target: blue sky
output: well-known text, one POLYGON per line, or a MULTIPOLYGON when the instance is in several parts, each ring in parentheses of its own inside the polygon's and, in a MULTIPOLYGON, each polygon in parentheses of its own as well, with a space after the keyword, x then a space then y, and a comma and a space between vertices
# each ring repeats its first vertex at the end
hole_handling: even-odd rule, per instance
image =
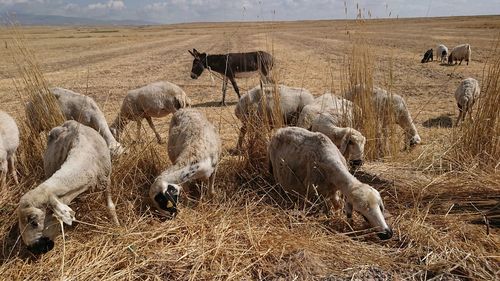
POLYGON ((463 15, 500 14, 500 0, 356 0, 289 0, 156 0, 131 1, 126 0, 0 0, 0 12, 15 11, 30 14, 42 14, 81 17, 104 19, 128 19, 152 21, 162 23, 192 22, 201 21, 224 21, 247 20, 253 21, 268 20, 337 19, 342 19, 346 18, 344 3, 346 3, 348 12, 347 18, 355 18, 356 4, 365 9, 367 15, 369 10, 373 18, 396 17, 452 16, 463 15))

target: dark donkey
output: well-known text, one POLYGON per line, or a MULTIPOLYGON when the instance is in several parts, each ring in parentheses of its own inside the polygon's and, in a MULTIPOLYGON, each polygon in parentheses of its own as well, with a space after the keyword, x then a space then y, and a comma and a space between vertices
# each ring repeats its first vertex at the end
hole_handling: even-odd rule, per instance
POLYGON ((228 78, 239 98, 240 96, 239 89, 234 78, 246 76, 254 72, 258 72, 265 84, 272 81, 268 76, 273 66, 273 58, 269 53, 262 51, 243 53, 233 53, 213 55, 208 55, 205 53, 200 53, 195 49, 189 52, 194 58, 191 73, 191 78, 196 79, 200 76, 205 68, 223 75, 222 95, 223 93, 221 104, 225 106, 225 98, 228 78))

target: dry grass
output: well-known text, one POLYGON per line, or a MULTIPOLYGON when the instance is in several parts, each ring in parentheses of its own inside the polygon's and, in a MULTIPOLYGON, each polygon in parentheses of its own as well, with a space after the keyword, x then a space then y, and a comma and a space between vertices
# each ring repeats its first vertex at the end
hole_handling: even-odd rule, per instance
MULTIPOLYGON (((20 122, 23 138, 19 151, 21 184, 5 190, 0 199, 0 233, 3 237, 0 262, 0 277, 6 280, 288 280, 364 280, 368 279, 449 280, 457 279, 496 280, 499 274, 499 228, 470 223, 487 217, 491 204, 479 204, 487 200, 498 203, 500 180, 498 174, 485 169, 437 169, 432 173, 421 173, 429 170, 417 159, 428 150, 434 155, 443 155, 451 149, 446 140, 448 136, 436 131, 428 134, 440 138, 438 144, 419 148, 384 163, 369 162, 355 175, 379 190, 392 217, 388 219, 396 234, 388 241, 380 242, 356 216, 354 226, 349 225, 338 210, 331 218, 297 209, 292 201, 276 187, 266 170, 265 149, 272 130, 265 119, 250 126, 247 135, 248 154, 236 156, 223 155, 216 181, 217 196, 209 201, 181 202, 179 215, 173 220, 165 220, 149 209, 146 192, 155 177, 169 165, 164 148, 156 146, 153 139, 133 145, 130 140, 123 140, 131 151, 113 163, 112 186, 122 227, 114 227, 107 215, 102 193, 90 192, 79 197, 71 206, 76 212, 78 224, 64 229, 65 236, 59 236, 52 252, 36 257, 30 254, 20 240, 15 209, 22 194, 36 186, 43 178, 41 155, 44 149, 44 140, 38 140, 34 146, 26 122, 20 122)), ((371 86, 378 67, 365 49, 352 51, 350 76, 346 88, 361 82, 371 86)), ((24 78, 26 87, 17 87, 27 97, 37 96, 47 83, 43 77, 36 62, 29 53, 20 55, 34 64, 24 78)), ((498 90, 498 83, 483 83, 484 92, 498 90)), ((480 148, 490 153, 496 153, 489 144, 480 148)), ((227 118, 220 109, 216 120, 227 118)), ((377 135, 368 137, 374 148, 377 135)), ((498 119, 489 125, 498 129, 498 119)), ((370 134, 370 125, 360 125, 370 134)), ((488 81, 499 81, 496 74, 488 81)), ((486 94, 490 99, 495 94, 486 94)), ((476 144, 484 141, 475 139, 476 144)))

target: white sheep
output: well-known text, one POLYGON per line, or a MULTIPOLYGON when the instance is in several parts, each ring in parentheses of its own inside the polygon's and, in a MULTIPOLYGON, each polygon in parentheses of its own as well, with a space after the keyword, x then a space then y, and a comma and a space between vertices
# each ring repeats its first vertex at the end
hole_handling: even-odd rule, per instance
POLYGON ((5 187, 7 175, 10 172, 15 183, 18 184, 18 179, 16 171, 16 151, 19 145, 19 130, 16 123, 12 117, 5 112, 0 110, 0 169, 1 185, 5 187))
MULTIPOLYGON (((75 92, 70 90, 58 87, 55 87, 48 90, 55 96, 62 112, 67 120, 75 120, 98 131, 105 140, 110 150, 111 156, 119 156, 124 150, 120 143, 116 141, 109 128, 104 115, 97 104, 92 98, 75 92)), ((41 120, 47 117, 41 116, 42 111, 35 109, 35 105, 31 101, 26 104, 26 109, 29 122, 35 132, 47 131, 53 128, 45 128, 42 124, 41 120)))
POLYGON ((120 111, 111 126, 111 131, 118 141, 121 133, 129 121, 137 121, 137 140, 140 136, 142 119, 146 119, 149 125, 154 132, 159 143, 163 142, 153 123, 151 117, 159 118, 175 112, 179 109, 190 106, 191 102, 183 90, 178 86, 172 83, 164 81, 158 81, 128 92, 121 105, 120 111))
POLYGON ((364 156, 364 146, 366 142, 366 138, 358 131, 352 128, 354 120, 353 109, 357 107, 350 101, 336 96, 330 93, 325 94, 316 98, 313 103, 305 106, 300 114, 297 126, 316 132, 321 132, 328 136, 338 147, 345 158, 349 159, 350 165, 356 168, 362 165, 364 156))
POLYGON ((366 143, 366 138, 358 131, 350 127, 338 127, 338 120, 335 116, 328 113, 321 113, 314 119, 310 130, 313 132, 319 132, 325 134, 336 145, 343 156, 349 160, 350 167, 357 168, 363 164, 364 156, 364 147, 366 143))
POLYGON ((360 110, 350 101, 336 96, 330 93, 327 93, 315 98, 312 104, 305 105, 301 112, 298 119, 297 126, 309 129, 312 125, 313 120, 321 113, 327 113, 334 117, 335 117, 337 126, 345 126, 352 127, 354 122, 354 114, 353 110, 355 109, 360 110))
POLYGON ((181 188, 181 184, 198 179, 208 180, 209 196, 215 195, 214 186, 215 174, 221 151, 221 143, 220 138, 214 126, 206 118, 204 114, 195 109, 186 108, 180 109, 174 113, 170 123, 168 146, 168 155, 173 164, 172 166, 158 176, 150 188, 149 193, 150 198, 153 204, 160 213, 169 216, 175 215, 177 211, 176 207, 181 188))
POLYGON ((271 139, 268 149, 268 157, 270 161, 270 169, 276 180, 285 190, 305 197, 313 202, 320 197, 326 201, 336 201, 336 193, 339 189, 346 199, 346 210, 348 218, 352 218, 352 210, 361 213, 371 225, 379 231, 378 236, 382 239, 388 239, 392 237, 393 231, 387 224, 384 217, 384 206, 379 192, 370 186, 362 183, 349 173, 344 157, 330 139, 323 134, 297 127, 279 128, 271 139))
POLYGON ((437 52, 436 57, 440 58, 441 63, 446 63, 448 56, 448 49, 445 45, 441 44, 439 46, 438 44, 437 50, 436 48, 437 52))
POLYGON ((462 80, 455 92, 455 98, 459 110, 459 114, 457 118, 456 124, 458 125, 460 121, 464 120, 467 113, 471 116, 472 112, 472 108, 475 102, 480 94, 480 88, 479 84, 477 80, 473 78, 467 78, 462 80))
POLYGON ((106 195, 107 206, 115 224, 119 225, 114 205, 111 196, 110 184, 111 162, 109 149, 104 139, 93 129, 71 119, 62 125, 51 130, 48 137, 47 148, 44 154, 44 171, 47 178, 44 182, 21 197, 18 209, 19 226, 23 241, 27 245, 29 250, 35 253, 44 253, 51 250, 54 245, 54 238, 58 234, 59 226, 57 219, 69 225, 75 220, 73 209, 68 206, 77 196, 93 187, 104 188, 106 195))
POLYGON ((471 61, 471 48, 469 44, 462 44, 455 47, 451 50, 449 55, 448 58, 448 63, 451 64, 455 63, 455 65, 457 61, 459 61, 459 65, 461 65, 461 63, 464 59, 466 61, 468 66, 470 59, 471 61))
MULTIPOLYGON (((406 141, 405 140, 406 145, 414 146, 415 145, 421 143, 421 139, 418 133, 415 125, 406 105, 405 100, 400 96, 396 94, 389 94, 387 91, 374 86, 373 91, 372 99, 375 105, 375 109, 378 117, 383 119, 382 130, 387 130, 387 119, 385 115, 387 111, 392 112, 394 121, 405 131, 406 141), (388 105, 391 107, 389 111, 388 105)), ((345 98, 354 102, 354 99, 361 94, 362 86, 356 85, 353 89, 345 93, 345 98)))
POLYGON ((270 121, 272 126, 273 117, 277 112, 281 113, 284 123, 288 125, 296 125, 298 117, 304 106, 313 103, 314 97, 308 90, 301 88, 288 87, 283 85, 268 85, 263 87, 265 95, 263 95, 261 86, 257 86, 250 90, 241 97, 238 102, 235 109, 235 115, 242 123, 237 145, 237 150, 241 150, 249 119, 252 117, 252 112, 256 113, 261 121, 265 117, 270 121), (277 98, 280 104, 279 109, 274 105, 277 98))

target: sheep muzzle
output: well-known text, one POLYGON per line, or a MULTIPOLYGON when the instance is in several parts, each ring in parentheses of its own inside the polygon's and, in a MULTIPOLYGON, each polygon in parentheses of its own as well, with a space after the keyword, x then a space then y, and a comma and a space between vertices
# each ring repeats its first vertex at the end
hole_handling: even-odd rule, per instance
POLYGON ((34 254, 43 254, 48 252, 53 249, 54 245, 54 242, 47 237, 41 237, 41 238, 37 240, 32 244, 27 247, 29 251, 33 253, 34 254))

